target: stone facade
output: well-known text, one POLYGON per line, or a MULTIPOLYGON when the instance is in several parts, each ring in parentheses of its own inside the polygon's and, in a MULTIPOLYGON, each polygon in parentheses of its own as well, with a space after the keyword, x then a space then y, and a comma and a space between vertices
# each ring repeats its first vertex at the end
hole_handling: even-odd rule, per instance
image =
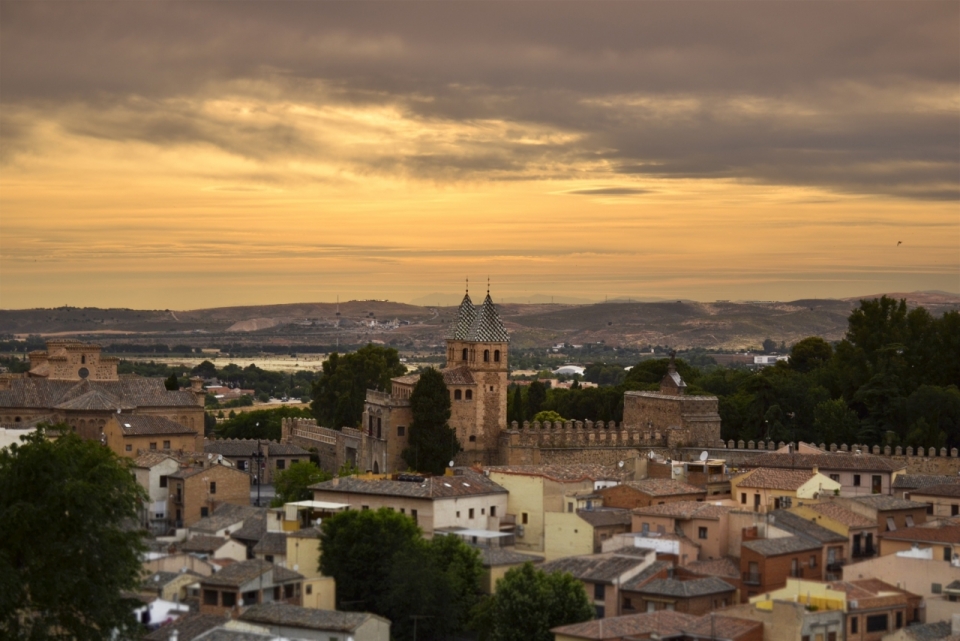
MULTIPOLYGON (((387 445, 392 445, 388 439, 351 428, 336 430, 319 426, 315 419, 295 418, 283 418, 281 427, 282 431, 281 443, 296 445, 307 450, 315 449, 320 461, 320 468, 335 475, 343 465, 348 463, 365 472, 382 473, 389 469, 387 465, 391 455, 387 445)), ((388 428, 389 422, 381 422, 381 433, 388 428)), ((392 443, 393 447, 398 447, 397 443, 392 443)))
POLYGON ((720 438, 720 418, 718 410, 718 398, 713 396, 688 396, 681 394, 635 391, 629 391, 624 394, 624 407, 623 422, 628 428, 654 433, 664 433, 678 430, 682 432, 684 441, 681 445, 699 446, 716 445, 720 438))

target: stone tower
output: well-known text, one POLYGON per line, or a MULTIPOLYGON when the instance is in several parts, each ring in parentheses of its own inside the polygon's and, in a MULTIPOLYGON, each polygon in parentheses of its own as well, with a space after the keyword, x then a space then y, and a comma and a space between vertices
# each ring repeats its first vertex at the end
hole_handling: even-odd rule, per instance
POLYGON ((490 463, 495 461, 500 432, 506 430, 509 338, 488 291, 482 305, 475 308, 467 292, 459 308, 456 322, 447 341, 447 356, 444 377, 452 396, 451 425, 456 431, 464 451, 460 454, 462 463, 490 463))

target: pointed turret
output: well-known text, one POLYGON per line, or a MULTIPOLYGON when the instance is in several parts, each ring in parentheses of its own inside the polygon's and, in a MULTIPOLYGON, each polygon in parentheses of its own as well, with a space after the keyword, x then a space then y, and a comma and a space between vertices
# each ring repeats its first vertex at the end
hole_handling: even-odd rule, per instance
POLYGON ((454 326, 452 338, 458 340, 465 340, 475 320, 477 313, 468 293, 466 293, 459 307, 456 322, 454 326))
POLYGON ((486 297, 470 328, 465 340, 480 342, 509 342, 509 337, 497 312, 489 292, 486 297))

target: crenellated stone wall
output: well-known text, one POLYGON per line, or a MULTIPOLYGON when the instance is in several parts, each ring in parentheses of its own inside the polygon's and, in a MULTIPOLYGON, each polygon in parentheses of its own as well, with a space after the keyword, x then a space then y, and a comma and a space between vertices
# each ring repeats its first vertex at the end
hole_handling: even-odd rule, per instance
POLYGON ((385 440, 376 438, 358 430, 346 427, 339 430, 319 426, 315 419, 297 418, 283 418, 281 426, 282 431, 281 442, 293 444, 308 450, 315 448, 320 459, 320 468, 335 475, 343 464, 348 462, 356 466, 362 471, 382 471, 387 454, 385 440))
POLYGON ((624 404, 623 423, 630 428, 664 432, 672 428, 680 428, 686 432, 686 442, 692 445, 704 445, 717 443, 720 437, 721 420, 718 410, 718 399, 714 396, 691 396, 639 391, 629 391, 624 393, 624 404))

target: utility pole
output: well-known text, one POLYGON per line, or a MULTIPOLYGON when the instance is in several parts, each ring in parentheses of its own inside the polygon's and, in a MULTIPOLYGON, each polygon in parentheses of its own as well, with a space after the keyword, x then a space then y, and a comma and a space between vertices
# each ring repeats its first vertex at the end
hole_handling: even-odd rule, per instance
MULTIPOLYGON (((251 454, 251 466, 256 466, 255 468, 256 472, 254 477, 257 485, 257 497, 256 506, 260 508, 260 488, 262 480, 261 476, 263 456, 260 447, 259 439, 257 439, 257 451, 251 454)), ((256 426, 260 426, 258 422, 256 426)))

